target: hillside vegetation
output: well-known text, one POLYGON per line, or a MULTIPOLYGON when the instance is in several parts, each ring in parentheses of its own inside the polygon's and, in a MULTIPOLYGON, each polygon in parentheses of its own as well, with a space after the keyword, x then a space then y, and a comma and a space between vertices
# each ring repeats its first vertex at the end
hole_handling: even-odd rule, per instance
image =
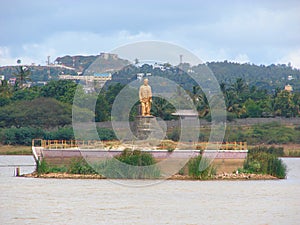
MULTIPOLYGON (((120 71, 113 72, 112 81, 106 83, 99 95, 95 93, 86 93, 81 85, 71 81, 50 79, 45 86, 36 86, 28 87, 23 85, 34 79, 48 80, 46 68, 41 67, 39 73, 36 67, 29 67, 25 69, 21 67, 5 67, 0 67, 0 73, 9 73, 17 78, 17 83, 13 86, 6 81, 0 82, 0 142, 4 144, 30 144, 31 138, 60 139, 70 139, 75 138, 71 127, 72 119, 72 107, 76 109, 80 114, 82 122, 89 121, 103 122, 111 120, 111 110, 115 99, 125 85, 136 79, 136 73, 151 73, 150 84, 152 77, 158 76, 168 78, 183 87, 187 91, 182 95, 188 95, 196 107, 200 118, 210 121, 210 108, 209 103, 203 91, 184 71, 188 69, 195 69, 204 65, 193 67, 187 64, 180 65, 182 69, 166 64, 164 70, 145 64, 140 67, 133 65, 127 65, 128 61, 114 57, 102 60, 109 65, 113 65, 117 67, 124 66, 120 71), (97 103, 95 107, 90 106, 89 101, 94 99, 97 103), (77 89, 78 93, 77 101, 73 101, 77 89)), ((300 93, 299 89, 300 71, 285 65, 260 66, 245 64, 230 63, 226 61, 207 63, 220 82, 220 88, 223 93, 226 106, 227 118, 230 121, 240 118, 260 118, 277 117, 298 118, 300 114, 300 93), (283 90, 286 83, 292 84, 294 88, 293 93, 283 90), (292 76, 293 80, 287 80, 287 76, 292 76)), ((299 127, 288 127, 275 124, 262 125, 257 126, 228 128, 225 139, 229 141, 246 141, 252 144, 259 143, 299 143, 299 127)), ((164 98, 154 97, 151 111, 152 115, 159 117, 165 120, 178 119, 172 115, 176 108, 164 98)), ((57 59, 61 65, 73 63, 76 68, 66 72, 85 70, 96 57, 75 57, 68 56, 57 59)), ((103 139, 108 140, 116 138, 112 130, 100 128, 99 133, 103 139)), ((135 103, 128 118, 133 121, 138 112, 138 102, 135 103)), ((168 137, 175 140, 179 132, 175 129, 168 132, 168 137)), ((206 131, 200 135, 200 140, 206 140, 206 131)), ((127 116, 120 112, 120 116, 127 116)))

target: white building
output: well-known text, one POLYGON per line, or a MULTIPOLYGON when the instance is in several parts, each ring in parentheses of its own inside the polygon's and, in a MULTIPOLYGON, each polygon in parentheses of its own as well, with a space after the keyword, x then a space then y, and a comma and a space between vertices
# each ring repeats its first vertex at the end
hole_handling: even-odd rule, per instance
POLYGON ((144 73, 137 73, 137 80, 142 80, 143 76, 144 78, 144 73))

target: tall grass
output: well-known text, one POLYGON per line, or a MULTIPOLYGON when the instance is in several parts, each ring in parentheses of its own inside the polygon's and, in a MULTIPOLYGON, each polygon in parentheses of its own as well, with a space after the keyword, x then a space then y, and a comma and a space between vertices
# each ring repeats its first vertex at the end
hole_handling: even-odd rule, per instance
POLYGON ((37 173, 40 174, 50 173, 65 172, 72 174, 94 174, 98 173, 108 178, 133 179, 151 179, 160 177, 160 171, 155 164, 155 159, 151 154, 139 151, 138 150, 132 151, 126 148, 121 154, 111 159, 103 161, 90 164, 83 158, 75 158, 71 160, 70 164, 66 165, 56 166, 50 165, 44 160, 43 160, 37 164, 37 173))
POLYGON ((101 163, 96 164, 93 166, 96 170, 98 172, 108 178, 129 179, 152 179, 160 177, 160 171, 155 164, 155 159, 151 154, 139 151, 138 150, 132 151, 126 148, 122 153, 114 158, 101 163))
POLYGON ((67 172, 73 174, 95 174, 97 173, 93 167, 89 164, 88 164, 86 160, 82 158, 75 158, 71 160, 71 162, 68 167, 67 172))
POLYGON ((254 173, 269 174, 278 178, 283 179, 286 177, 287 172, 287 168, 286 166, 281 159, 278 158, 278 154, 282 155, 281 150, 279 152, 273 149, 275 148, 273 147, 269 148, 265 148, 261 151, 260 152, 258 148, 254 151, 249 151, 248 154, 247 158, 244 164, 244 170, 245 172, 254 173))
POLYGON ((93 167, 88 164, 83 158, 76 158, 72 159, 69 165, 52 165, 48 164, 46 160, 43 160, 37 163, 37 168, 36 170, 39 175, 41 174, 54 173, 64 173, 66 172, 72 174, 93 174, 97 173, 93 168, 93 167))
POLYGON ((188 164, 188 173, 192 178, 197 179, 206 180, 210 178, 214 175, 216 174, 216 167, 215 167, 212 165, 210 160, 199 155, 199 156, 196 157, 191 159, 190 160, 188 164))

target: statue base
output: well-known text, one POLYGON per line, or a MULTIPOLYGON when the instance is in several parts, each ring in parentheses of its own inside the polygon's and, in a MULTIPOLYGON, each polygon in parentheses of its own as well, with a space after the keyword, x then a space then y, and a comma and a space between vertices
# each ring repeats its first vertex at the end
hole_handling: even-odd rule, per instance
POLYGON ((135 135, 138 139, 143 140, 147 139, 151 133, 152 132, 156 130, 155 127, 157 123, 156 118, 156 117, 149 115, 151 116, 136 116, 135 121, 135 135))

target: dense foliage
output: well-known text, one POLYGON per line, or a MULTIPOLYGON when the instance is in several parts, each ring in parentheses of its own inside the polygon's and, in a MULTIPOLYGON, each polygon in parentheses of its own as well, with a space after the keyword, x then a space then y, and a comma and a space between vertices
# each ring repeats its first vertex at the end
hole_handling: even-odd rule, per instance
POLYGON ((287 172, 287 168, 286 166, 278 156, 279 155, 283 154, 281 149, 277 149, 273 147, 268 148, 264 147, 260 147, 249 151, 247 158, 244 164, 243 172, 252 173, 256 173, 269 174, 271 175, 282 179, 286 177, 287 172))
POLYGON ((63 165, 57 166, 48 164, 46 160, 42 160, 41 162, 37 163, 37 168, 36 170, 38 174, 57 173, 64 173, 66 172, 72 174, 97 174, 97 173, 93 168, 93 167, 86 162, 87 161, 82 158, 73 158, 69 164, 67 165, 63 165))
MULTIPOLYGON (((9 145, 23 145, 30 146, 32 143, 32 139, 58 140, 73 140, 75 139, 72 127, 64 127, 49 131, 34 127, 22 127, 18 128, 14 127, 0 129, 0 144, 9 145)), ((111 129, 105 128, 97 128, 100 140, 105 141, 112 140, 116 139, 115 133, 111 129)))

